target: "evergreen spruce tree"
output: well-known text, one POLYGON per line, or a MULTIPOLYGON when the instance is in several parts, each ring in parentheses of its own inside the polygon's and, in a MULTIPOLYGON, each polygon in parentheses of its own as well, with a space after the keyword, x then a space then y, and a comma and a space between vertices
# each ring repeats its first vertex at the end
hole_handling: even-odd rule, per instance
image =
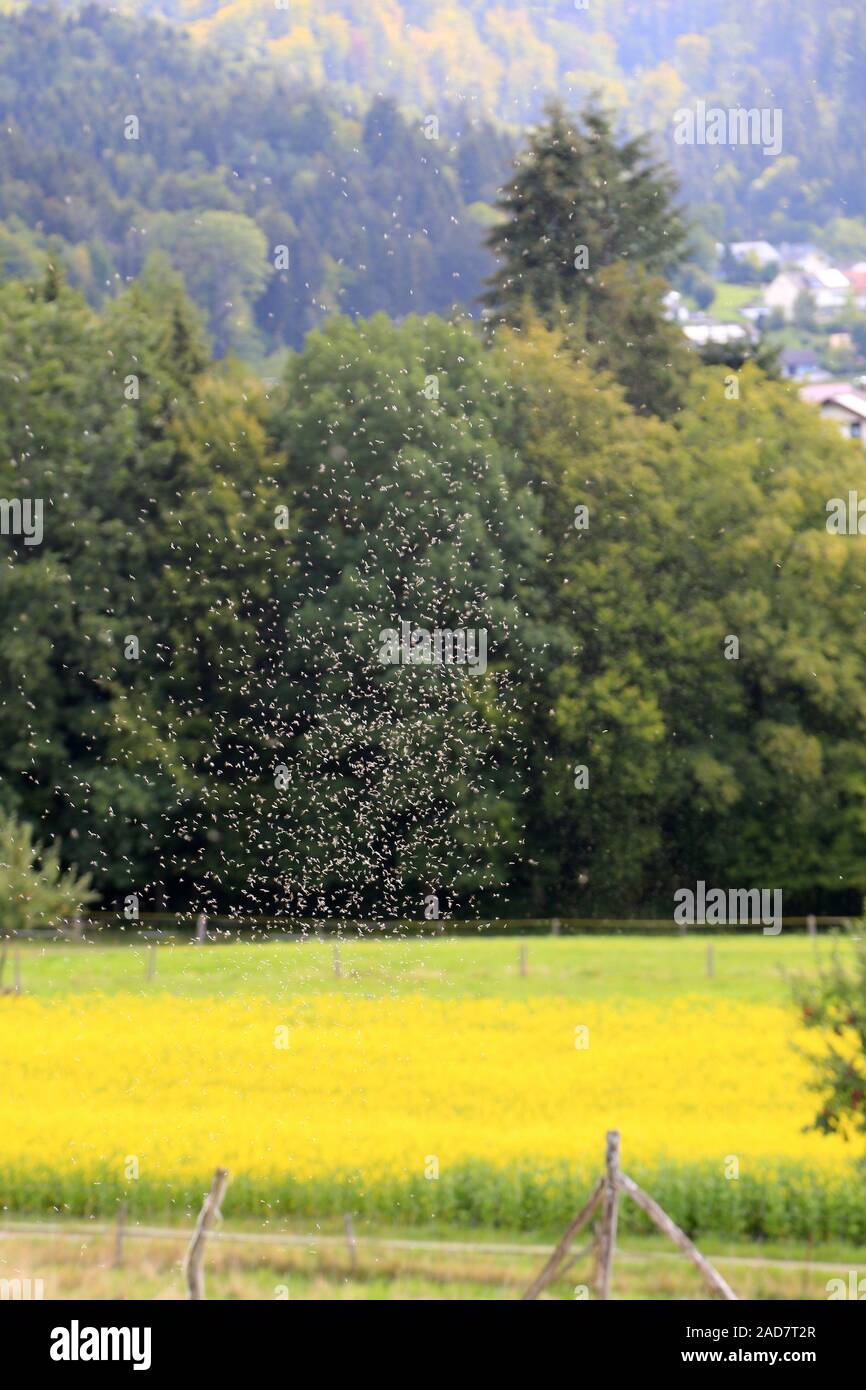
POLYGON ((647 138, 641 135, 618 144, 609 114, 591 105, 575 122, 555 100, 547 106, 547 120, 531 134, 528 148, 496 205, 504 219, 489 234, 488 245, 501 260, 483 299, 493 324, 525 325, 529 310, 549 328, 569 329, 574 351, 598 368, 611 368, 624 386, 629 403, 642 412, 668 415, 678 406, 688 371, 687 349, 678 328, 665 319, 660 301, 666 285, 659 275, 676 264, 684 255, 685 227, 673 201, 677 186, 669 170, 652 159, 647 138))

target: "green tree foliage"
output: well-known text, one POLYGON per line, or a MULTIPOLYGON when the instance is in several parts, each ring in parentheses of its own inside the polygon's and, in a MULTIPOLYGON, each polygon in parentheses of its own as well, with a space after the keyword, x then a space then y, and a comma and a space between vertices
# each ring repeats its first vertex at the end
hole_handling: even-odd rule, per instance
POLYGON ((850 136, 864 125, 863 69, 866 52, 866 12, 848 0, 730 0, 722 7, 714 0, 591 0, 581 9, 573 1, 477 0, 374 0, 295 0, 283 11, 240 0, 229 6, 218 0, 131 0, 137 13, 164 15, 234 55, 269 53, 293 82, 338 83, 354 92, 385 93, 414 108, 437 112, 442 101, 457 98, 507 122, 521 124, 538 119, 544 98, 555 89, 574 107, 598 89, 632 130, 654 130, 665 154, 674 164, 688 203, 716 210, 726 224, 729 241, 767 235, 793 240, 813 239, 842 208, 850 218, 866 218, 866 199, 858 141, 850 136), (759 146, 682 147, 673 141, 674 112, 699 100, 720 108, 776 106, 785 113, 781 156, 768 160, 759 146))
POLYGON ((500 263, 484 299, 493 322, 520 324, 530 312, 550 327, 573 325, 571 337, 577 355, 586 354, 597 368, 613 370, 625 387, 629 402, 640 410, 666 415, 676 408, 688 369, 688 356, 680 330, 664 318, 661 301, 666 285, 653 273, 675 264, 683 249, 686 230, 672 202, 675 186, 669 174, 651 160, 645 139, 617 142, 608 114, 590 107, 574 122, 558 103, 551 103, 546 122, 535 130, 498 205, 503 219, 487 238, 500 263))
POLYGON ((367 315, 381 309, 396 317, 413 310, 442 312, 474 300, 491 265, 469 206, 490 203, 511 148, 510 138, 454 105, 437 108, 438 131, 425 131, 422 117, 399 112, 392 99, 327 93, 287 79, 284 65, 238 62, 198 46, 161 24, 140 24, 92 5, 76 16, 37 6, 0 20, 0 73, 5 129, 0 151, 0 271, 26 275, 50 255, 95 306, 140 274, 151 249, 165 251, 206 319, 218 356, 230 350, 253 359, 301 341, 331 310, 367 315), (127 128, 127 116, 136 116, 138 131, 127 128))
POLYGON ((723 370, 698 372, 676 426, 638 417, 627 408, 614 384, 576 363, 566 343, 536 327, 503 342, 515 391, 518 447, 542 504, 546 629, 553 633, 531 745, 540 751, 533 773, 528 838, 537 867, 527 880, 535 907, 612 913, 670 907, 674 888, 696 882, 776 886, 796 895, 816 888, 857 890, 864 874, 861 839, 866 800, 866 762, 862 754, 864 705, 859 684, 866 644, 859 615, 866 576, 864 539, 828 534, 826 502, 856 487, 863 460, 791 392, 750 365, 741 371, 734 399, 723 370), (739 660, 726 660, 726 638, 739 639, 739 660), (587 767, 589 788, 575 786, 574 768, 587 767), (578 506, 588 508, 588 525, 576 526, 578 506))
POLYGON ((206 379, 199 373, 207 361, 200 326, 178 283, 155 265, 99 320, 77 294, 52 282, 32 290, 12 281, 3 287, 0 342, 0 431, 3 441, 0 494, 44 500, 43 544, 28 548, 18 536, 5 539, 0 604, 8 692, 0 709, 5 751, 3 798, 32 821, 50 823, 77 864, 91 868, 102 889, 139 893, 158 904, 178 875, 178 845, 190 870, 218 869, 219 841, 204 823, 204 802, 217 799, 225 769, 211 763, 204 736, 227 707, 235 712, 249 662, 262 659, 260 642, 244 634, 254 622, 274 539, 268 493, 270 471, 255 385, 228 377, 206 379), (226 647, 236 655, 221 673, 226 647), (192 812, 197 837, 185 828, 192 812))
MULTIPOLYGON (((287 453, 286 478, 297 523, 298 570, 286 587, 292 598, 285 677, 277 698, 288 719, 282 753, 293 774, 292 824, 299 822, 298 845, 309 884, 328 883, 345 910, 384 905, 390 915, 421 914, 423 894, 436 893, 444 910, 461 893, 506 880, 519 829, 518 787, 523 754, 515 728, 519 700, 515 687, 531 670, 522 604, 533 584, 533 504, 507 439, 508 385, 468 326, 412 317, 398 327, 379 316, 356 325, 342 318, 310 337, 303 353, 293 357, 277 399, 273 426, 278 447, 287 453), (381 664, 383 634, 406 622, 413 628, 485 632, 487 671, 381 664)), ((303 901, 316 900, 305 882, 303 901)))
POLYGON ((42 846, 35 843, 32 826, 15 820, 11 815, 0 813, 0 930, 5 932, 55 926, 96 900, 97 896, 91 889, 89 876, 79 877, 73 869, 65 869, 61 866, 59 850, 56 845, 42 846))
POLYGON ((674 889, 694 883, 780 887, 789 897, 864 892, 866 800, 863 595, 866 590, 866 539, 827 531, 827 502, 859 488, 863 453, 758 366, 694 370, 680 411, 668 422, 635 410, 614 378, 537 318, 487 340, 462 319, 334 320, 292 357, 271 400, 240 366, 210 364, 201 322, 174 272, 158 260, 100 315, 56 273, 0 286, 0 497, 44 500, 42 544, 4 535, 0 592, 0 806, 50 836, 111 902, 135 892, 146 906, 419 916, 425 896, 438 895, 442 912, 466 907, 617 914, 670 910, 674 889), (383 631, 412 627, 487 631, 486 671, 382 663, 383 631))
POLYGON ((213 336, 215 350, 220 357, 231 348, 242 354, 255 355, 256 346, 251 307, 264 288, 268 277, 267 245, 264 233, 250 218, 235 212, 210 210, 198 215, 187 212, 157 214, 148 229, 150 246, 165 252, 174 268, 179 271, 190 295, 205 315, 213 336))
POLYGON ((821 1095, 820 1108, 811 1127, 825 1134, 841 1134, 846 1140, 866 1133, 866 945, 860 927, 850 933, 849 951, 844 955, 836 948, 830 962, 822 967, 816 977, 799 976, 793 983, 794 997, 802 1012, 803 1023, 821 1038, 820 1050, 800 1049, 814 1065, 812 1089, 821 1095))

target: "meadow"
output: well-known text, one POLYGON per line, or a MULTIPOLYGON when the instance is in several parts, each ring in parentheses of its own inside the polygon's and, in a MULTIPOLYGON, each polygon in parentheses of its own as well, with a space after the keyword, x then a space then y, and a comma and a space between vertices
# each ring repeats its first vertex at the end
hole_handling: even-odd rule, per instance
MULTIPOLYGON (((243 1220, 335 1219, 350 1211, 359 1222, 549 1233, 567 1222, 600 1168, 606 1128, 621 1129, 624 1165, 691 1234, 767 1240, 866 1240, 866 1199, 844 1142, 803 1131, 815 1111, 807 1063, 792 1046, 799 1033, 785 974, 810 968, 831 943, 785 934, 778 938, 716 936, 709 975, 706 936, 533 938, 523 976, 517 939, 342 940, 338 978, 331 941, 191 945, 181 940, 157 946, 29 943, 20 947, 22 994, 0 996, 0 1034, 5 1082, 0 1101, 0 1203, 9 1215, 110 1217, 123 1199, 135 1219, 188 1220, 218 1163, 232 1170, 225 1214, 243 1220)), ((641 1213, 626 1206, 623 1230, 645 1231, 641 1213)))

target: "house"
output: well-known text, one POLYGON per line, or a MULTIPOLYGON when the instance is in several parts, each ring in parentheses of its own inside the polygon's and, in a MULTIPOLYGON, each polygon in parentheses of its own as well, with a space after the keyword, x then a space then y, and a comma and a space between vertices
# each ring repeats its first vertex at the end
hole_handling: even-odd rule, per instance
POLYGON ((793 319, 796 304, 801 295, 809 292, 809 279, 802 271, 786 270, 779 273, 764 290, 764 303, 770 311, 779 311, 788 322, 793 319))
POLYGON ((764 290, 764 303, 771 310, 779 310, 788 322, 794 318, 797 302, 803 293, 811 298, 817 311, 832 312, 844 307, 851 293, 851 285, 845 274, 834 268, 815 264, 812 270, 785 270, 780 272, 764 290))
POLYGON ((662 304, 665 317, 676 322, 685 323, 690 319, 690 312, 680 292, 671 289, 662 299, 662 304))
POLYGON ((740 316, 748 320, 754 327, 760 328, 763 322, 768 316, 770 311, 766 305, 755 303, 751 303, 741 306, 739 309, 740 316))
POLYGON ((816 258, 822 260, 825 264, 829 263, 814 244, 782 242, 778 248, 782 268, 799 269, 808 268, 808 263, 814 263, 816 258))
POLYGON ((729 248, 732 258, 738 262, 744 262, 751 261, 763 268, 768 265, 779 265, 781 261, 780 253, 773 245, 765 240, 731 243, 729 248))
POLYGON ((843 308, 851 292, 851 285, 844 272, 835 267, 817 265, 807 271, 817 283, 818 288, 815 295, 816 307, 830 309, 843 308))
POLYGON ((844 273, 849 283, 857 308, 862 310, 866 308, 866 262, 860 262, 847 269, 844 273))
POLYGON ((835 422, 844 436, 866 442, 866 395, 850 391, 829 397, 821 406, 822 416, 835 422))
POLYGON ((720 345, 727 345, 734 342, 751 341, 752 335, 745 326, 733 323, 721 323, 711 319, 707 316, 695 316, 684 328, 684 333, 689 342, 698 348, 705 347, 710 343, 720 345))
POLYGON ((839 352, 850 353, 853 349, 853 341, 851 333, 847 331, 840 331, 829 334, 828 345, 831 352, 839 352))
POLYGON ((781 352, 779 359, 781 369, 784 377, 791 380, 809 380, 825 374, 815 352, 808 348, 788 348, 781 352))
POLYGON ((856 389, 848 382, 829 382, 805 386, 800 391, 801 398, 818 406, 823 417, 833 421, 845 437, 860 440, 866 445, 866 393, 856 389))

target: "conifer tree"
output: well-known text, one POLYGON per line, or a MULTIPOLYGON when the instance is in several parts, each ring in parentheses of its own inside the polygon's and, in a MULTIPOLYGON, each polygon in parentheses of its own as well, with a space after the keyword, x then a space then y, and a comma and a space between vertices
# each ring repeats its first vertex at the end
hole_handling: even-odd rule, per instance
POLYGON ((547 106, 547 120, 531 134, 528 147, 497 204, 503 219, 489 234, 488 245, 501 260, 483 298, 493 324, 525 325, 528 309, 548 327, 570 328, 576 353, 598 367, 612 369, 625 387, 628 401, 640 411, 668 415, 677 407, 688 370, 687 351, 678 328, 665 319, 660 301, 665 285, 659 275, 683 257, 685 228, 673 201, 677 186, 668 169, 652 160, 646 136, 617 142, 609 114, 591 105, 574 121, 557 101, 547 106))

